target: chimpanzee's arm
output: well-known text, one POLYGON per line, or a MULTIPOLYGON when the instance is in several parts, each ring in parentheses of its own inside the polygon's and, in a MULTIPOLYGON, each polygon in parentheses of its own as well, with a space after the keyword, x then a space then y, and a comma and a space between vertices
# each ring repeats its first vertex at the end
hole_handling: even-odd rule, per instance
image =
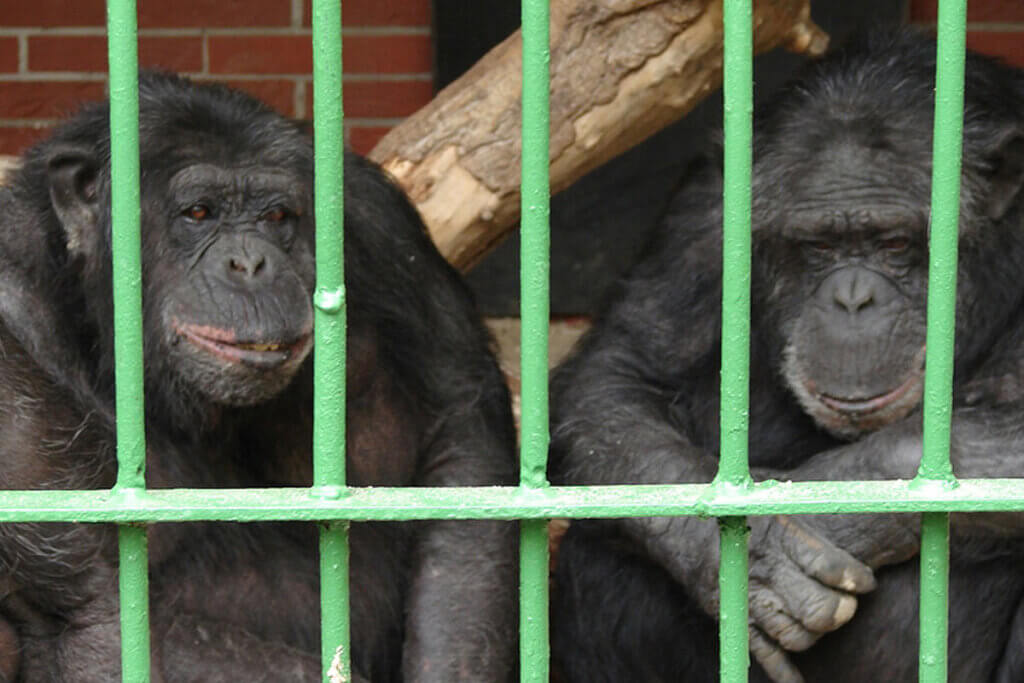
MULTIPOLYGON (((801 465, 788 471, 757 470, 755 476, 797 481, 910 479, 916 475, 922 448, 921 417, 917 414, 852 443, 818 454, 801 465)), ((955 475, 961 478, 1024 478, 1024 431, 1019 424, 1024 407, 1011 403, 1002 405, 965 407, 954 411, 951 440, 951 461, 955 475)), ((919 514, 880 514, 876 515, 825 515, 809 518, 809 523, 834 543, 873 567, 902 561, 917 554, 920 540, 919 514)), ((1024 537, 1024 512, 990 512, 952 514, 951 522, 954 533, 992 539, 1024 537)))
MULTIPOLYGON (((321 662, 319 657, 285 645, 260 639, 232 624, 193 618, 187 615, 177 615, 169 622, 159 622, 154 625, 154 646, 157 666, 162 673, 164 683, 231 683, 237 681, 260 683, 277 683, 281 681, 313 682, 322 680, 321 662)), ((353 674, 353 683, 368 683, 359 674, 353 674)))
MULTIPOLYGON (((411 582, 407 603, 406 636, 403 654, 404 680, 417 683, 485 680, 499 682, 507 680, 515 668, 517 571, 516 524, 502 521, 424 521, 415 536, 411 582)), ((479 389, 478 400, 446 414, 437 428, 416 484, 426 486, 513 485, 514 477, 511 433, 507 433, 507 394, 495 375, 479 389)))
MULTIPOLYGON (((666 412, 673 398, 650 381, 641 381, 609 366, 610 356, 622 349, 585 349, 586 363, 571 361, 561 378, 572 375, 572 382, 557 381, 552 452, 552 480, 559 484, 702 483, 712 480, 718 460, 692 442, 666 412)), ((856 603, 849 593, 869 590, 875 586, 871 570, 795 518, 751 517, 750 552, 751 651, 776 681, 799 680, 777 644, 792 651, 808 647, 824 632, 838 628, 853 615, 856 603)), ((715 522, 691 517, 612 519, 605 522, 633 541, 637 549, 665 568, 710 615, 718 615, 718 535, 715 522)), ((615 368, 624 368, 621 356, 616 358, 615 368)))

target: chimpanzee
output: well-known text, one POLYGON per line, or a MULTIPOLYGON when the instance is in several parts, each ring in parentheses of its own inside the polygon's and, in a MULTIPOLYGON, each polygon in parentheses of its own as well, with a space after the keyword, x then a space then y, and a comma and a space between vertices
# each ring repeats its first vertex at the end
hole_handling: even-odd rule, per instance
MULTIPOLYGON (((147 476, 149 487, 266 487, 311 485, 311 358, 314 280, 311 143, 299 127, 243 93, 166 74, 140 75, 141 191, 147 476)), ((435 250, 415 209, 379 168, 350 153, 345 157, 345 250, 348 311, 348 482, 354 485, 434 486, 508 484, 514 480, 514 429, 505 385, 466 287, 435 250)), ((101 104, 87 107, 27 153, 0 200, 0 487, 11 489, 109 487, 115 477, 110 236, 109 107, 101 104)), ((320 681, 318 563, 316 525, 180 523, 149 528, 154 678, 166 681, 320 681)), ((503 681, 515 672, 515 525, 491 521, 414 523, 359 523, 351 526, 352 655, 357 681, 503 681)), ((1 615, 16 631, 21 653, 3 660, 7 675, 20 666, 19 681, 107 681, 120 677, 116 537, 110 526, 69 524, 0 525, 1 615)))
MULTIPOLYGON (((860 38, 819 61, 755 116, 750 427, 750 459, 755 479, 828 480, 911 478, 920 460, 935 43, 907 31, 885 30, 860 38)), ((647 250, 593 329, 553 379, 552 479, 563 485, 710 482, 717 468, 721 302, 721 170, 707 160, 690 170, 647 250)), ((750 517, 750 624, 753 681, 916 681, 919 526, 918 515, 750 517)), ((970 54, 967 64, 952 457, 958 477, 1024 476, 1024 200, 1024 74, 988 58, 970 54)), ((574 522, 560 550, 553 608, 553 653, 567 681, 717 681, 718 538, 715 521, 692 518, 650 518, 574 522)), ((953 515, 950 681, 1024 681, 1024 514, 953 515)))

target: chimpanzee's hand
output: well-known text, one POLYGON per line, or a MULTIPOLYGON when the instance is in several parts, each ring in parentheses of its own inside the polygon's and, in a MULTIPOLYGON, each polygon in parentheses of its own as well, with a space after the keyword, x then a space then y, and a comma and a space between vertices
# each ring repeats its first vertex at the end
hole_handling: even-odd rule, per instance
MULTIPOLYGON (((749 565, 749 611, 751 652, 775 683, 799 683, 802 677, 786 656, 785 651, 805 651, 824 634, 845 624, 855 614, 857 603, 855 594, 868 592, 876 586, 871 569, 795 518, 775 516, 750 518, 749 565)), ((717 618, 719 600, 716 561, 703 563, 702 584, 707 588, 699 598, 708 613, 717 618)), ((712 550, 718 555, 717 543, 712 550)))

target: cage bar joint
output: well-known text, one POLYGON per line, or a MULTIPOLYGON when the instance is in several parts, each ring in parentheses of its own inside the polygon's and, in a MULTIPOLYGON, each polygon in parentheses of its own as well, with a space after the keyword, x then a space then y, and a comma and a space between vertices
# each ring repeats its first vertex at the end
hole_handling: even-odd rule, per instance
POLYGON ((309 492, 311 497, 323 500, 340 500, 346 493, 350 493, 349 487, 336 485, 318 485, 310 488, 309 492))
POLYGON ((333 289, 329 289, 321 287, 317 289, 313 296, 313 303, 316 308, 321 311, 328 314, 337 314, 343 310, 345 303, 345 289, 343 285, 333 289))

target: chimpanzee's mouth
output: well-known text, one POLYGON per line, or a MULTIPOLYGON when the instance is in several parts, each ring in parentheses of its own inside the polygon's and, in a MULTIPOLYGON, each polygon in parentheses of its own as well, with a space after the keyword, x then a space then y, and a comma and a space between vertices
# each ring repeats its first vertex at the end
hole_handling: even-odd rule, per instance
POLYGON ((923 379, 925 350, 923 346, 914 359, 912 369, 901 384, 888 392, 865 398, 854 398, 840 397, 814 392, 818 400, 828 408, 837 412, 852 416, 866 415, 881 411, 895 404, 901 404, 907 397, 912 397, 915 403, 919 399, 923 385, 923 379))
POLYGON ((240 342, 235 340, 234 332, 226 329, 194 324, 175 324, 175 330, 194 345, 222 360, 265 370, 270 370, 280 367, 293 358, 300 359, 304 357, 312 342, 311 332, 305 332, 294 340, 266 342, 240 342))
POLYGON ((818 398, 824 405, 837 412, 849 414, 862 414, 876 412, 894 403, 909 393, 914 386, 921 382, 921 377, 917 375, 911 375, 902 384, 892 391, 866 399, 857 399, 853 400, 818 394, 818 398))

